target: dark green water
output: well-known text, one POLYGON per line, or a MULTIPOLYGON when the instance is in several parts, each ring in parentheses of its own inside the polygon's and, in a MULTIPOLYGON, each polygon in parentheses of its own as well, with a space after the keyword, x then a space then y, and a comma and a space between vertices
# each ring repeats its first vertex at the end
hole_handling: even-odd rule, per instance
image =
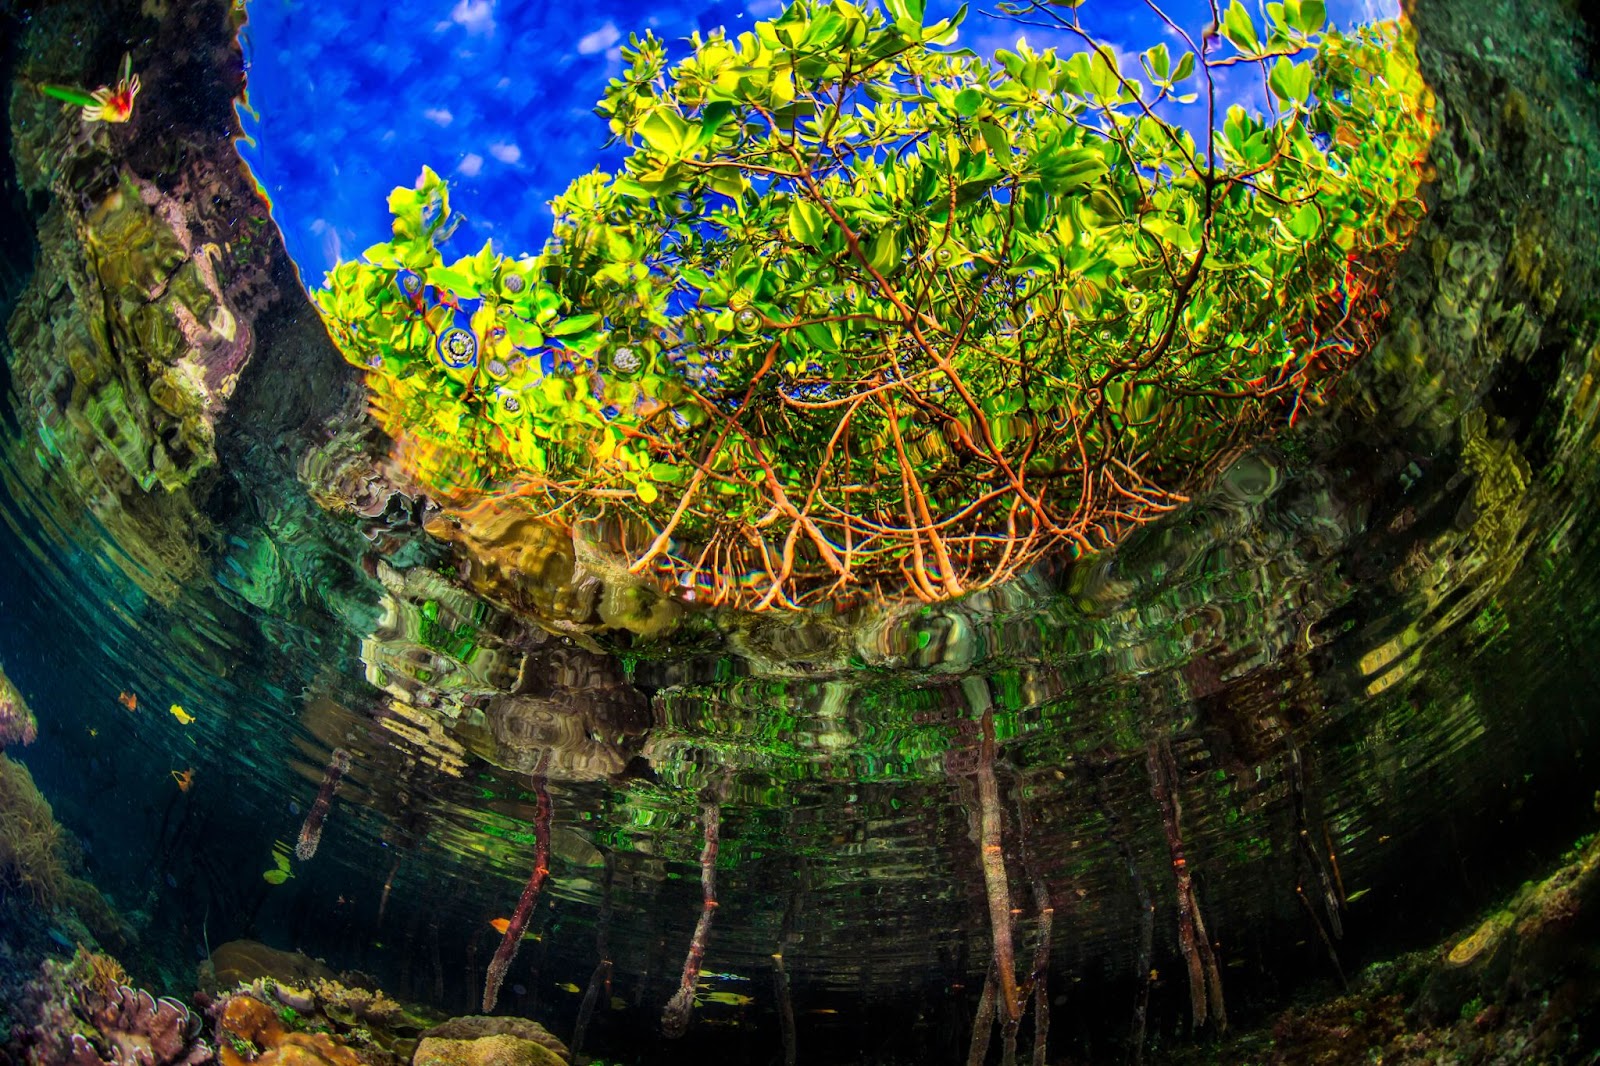
MULTIPOLYGON (((1391 952, 1436 941, 1594 826, 1600 584, 1597 203, 1600 111, 1574 22, 1555 4, 1520 13, 1426 3, 1417 9, 1424 68, 1446 107, 1428 220, 1397 275, 1388 339, 1309 425, 1240 455, 1194 503, 1099 559, 1045 566, 1025 581, 952 603, 801 617, 686 613, 669 632, 623 611, 602 573, 525 580, 515 601, 417 523, 417 502, 370 489, 364 515, 320 507, 313 493, 340 482, 361 398, 278 256, 229 293, 254 312, 253 349, 214 427, 215 462, 142 479, 104 420, 136 426, 144 408, 74 370, 72 330, 85 311, 70 234, 29 169, 30 129, 14 108, 7 167, 3 291, 11 326, 0 450, 0 664, 39 714, 40 738, 18 756, 84 848, 84 868, 132 927, 122 960, 148 985, 182 993, 212 946, 243 936, 302 950, 450 1013, 475 1013, 499 933, 535 863, 541 789, 550 800, 550 873, 498 1004, 570 1036, 597 962, 612 960, 611 986, 588 1025, 585 1050, 629 1061, 783 1061, 781 957, 802 1061, 960 1061, 965 1054, 994 935, 979 837, 985 788, 994 787, 1019 974, 1028 972, 1049 906, 1050 1061, 1122 1061, 1136 1032, 1153 1048, 1190 1038, 1175 858, 1191 873, 1231 1019, 1244 1025, 1391 952), (699 918, 707 810, 717 812, 716 897, 701 992, 687 1037, 664 1045, 659 1024, 699 918), (273 885, 274 847, 292 852, 337 749, 349 754, 314 854, 273 885)), ((4 14, 9 77, 22 77, 53 16, 4 14)), ((168 106, 197 154, 218 92, 200 83, 168 106)), ((235 179, 217 180, 226 207, 249 209, 235 179)), ((160 165, 146 145, 122 161, 135 171, 160 165)))

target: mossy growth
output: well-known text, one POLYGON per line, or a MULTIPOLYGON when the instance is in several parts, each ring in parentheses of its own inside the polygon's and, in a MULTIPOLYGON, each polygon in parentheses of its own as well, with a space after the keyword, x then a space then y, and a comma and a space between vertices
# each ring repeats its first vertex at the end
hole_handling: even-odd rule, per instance
POLYGON ((48 801, 42 796, 26 766, 0 753, 0 893, 19 891, 42 910, 69 909, 101 943, 121 947, 130 934, 121 916, 92 883, 71 873, 66 857, 69 842, 48 801))
POLYGON ((0 881, 27 892, 40 906, 53 906, 62 901, 70 877, 61 859, 62 831, 54 816, 52 808, 39 791, 27 766, 0 754, 0 881))

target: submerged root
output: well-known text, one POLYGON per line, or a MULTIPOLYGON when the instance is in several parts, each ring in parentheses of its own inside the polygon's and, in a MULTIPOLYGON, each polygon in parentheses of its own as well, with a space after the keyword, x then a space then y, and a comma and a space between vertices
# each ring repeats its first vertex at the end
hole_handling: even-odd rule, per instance
POLYGON ((516 954, 543 884, 549 873, 551 801, 546 787, 542 761, 540 771, 533 782, 537 798, 535 865, 488 969, 483 999, 483 1010, 485 1014, 493 1012, 505 976, 516 954))
POLYGON ((686 1031, 693 1011, 694 995, 717 902, 715 888, 715 867, 719 837, 719 807, 715 801, 705 803, 702 813, 704 843, 700 861, 703 896, 702 908, 683 967, 679 988, 664 1009, 661 1022, 664 1035, 670 1039, 681 1037, 686 1031))
POLYGON ((1222 993, 1220 972, 1195 892, 1181 833, 1181 806, 1176 789, 1177 773, 1170 742, 1164 738, 1149 745, 1147 757, 1153 795, 1158 805, 1173 867, 1178 907, 1180 949, 1188 972, 1193 1023, 1198 1028, 1211 1018, 1220 1031, 1226 1031, 1227 1022, 1222 993))

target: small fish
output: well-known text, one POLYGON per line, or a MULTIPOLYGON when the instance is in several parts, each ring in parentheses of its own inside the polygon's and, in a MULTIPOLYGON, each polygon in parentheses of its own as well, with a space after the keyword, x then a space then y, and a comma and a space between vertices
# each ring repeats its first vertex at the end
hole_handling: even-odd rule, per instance
MULTIPOLYGON (((508 931, 510 924, 510 920, 506 918, 497 918, 490 921, 489 923, 492 928, 503 936, 508 931)), ((537 941, 542 938, 542 934, 537 934, 530 932, 524 932, 520 940, 529 941, 537 941)))
POLYGON ((622 1011, 628 1009, 629 1005, 627 1001, 621 997, 616 996, 612 996, 609 1004, 611 1009, 615 1011, 622 1011))
POLYGON ((698 994, 695 998, 697 1002, 712 1003, 734 1006, 745 1006, 755 1001, 754 997, 737 993, 721 991, 698 994))
POLYGON ((124 690, 119 693, 118 701, 128 712, 136 712, 138 705, 138 699, 135 693, 124 690))
POLYGON ((1348 895, 1345 901, 1347 904, 1356 902, 1367 894, 1371 890, 1367 888, 1361 888, 1348 895))
POLYGON ((182 725, 187 726, 196 721, 195 717, 187 712, 181 705, 174 703, 169 710, 172 716, 176 718, 182 725))
POLYGON ((810 1015, 835 1015, 839 1014, 838 1009, 828 1008, 815 1008, 804 1012, 810 1015))
POLYGON ((581 988, 573 982, 569 982, 557 983, 555 986, 558 990, 573 994, 577 994, 582 992, 581 988))
POLYGON ((195 772, 193 768, 189 768, 180 772, 176 770, 170 771, 171 775, 177 784, 181 792, 188 792, 193 782, 193 777, 195 772))
POLYGON ((98 738, 98 729, 89 726, 88 731, 88 735, 92 738, 98 738))

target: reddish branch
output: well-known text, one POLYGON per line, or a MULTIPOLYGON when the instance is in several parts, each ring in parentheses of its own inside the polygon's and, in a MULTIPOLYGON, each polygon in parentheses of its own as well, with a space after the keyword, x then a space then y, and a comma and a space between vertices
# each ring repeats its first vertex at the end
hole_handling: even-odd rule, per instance
POLYGON ((350 768, 351 754, 342 747, 333 751, 317 796, 302 825, 296 848, 296 857, 301 861, 310 860, 315 854, 319 845, 324 821, 330 809, 335 792, 343 775, 350 768))
POLYGON ((715 800, 706 803, 701 813, 704 841, 700 862, 703 897, 702 908, 684 964, 679 987, 665 1008, 662 1017, 662 1030, 667 1038, 676 1039, 686 1032, 693 1010, 695 991, 717 902, 715 890, 715 868, 719 836, 719 808, 715 800))
POLYGON ((537 799, 535 829, 536 839, 534 868, 518 902, 488 969, 483 999, 483 1010, 486 1014, 493 1011, 505 976, 516 954, 545 880, 549 872, 551 804, 542 768, 533 780, 537 799))

